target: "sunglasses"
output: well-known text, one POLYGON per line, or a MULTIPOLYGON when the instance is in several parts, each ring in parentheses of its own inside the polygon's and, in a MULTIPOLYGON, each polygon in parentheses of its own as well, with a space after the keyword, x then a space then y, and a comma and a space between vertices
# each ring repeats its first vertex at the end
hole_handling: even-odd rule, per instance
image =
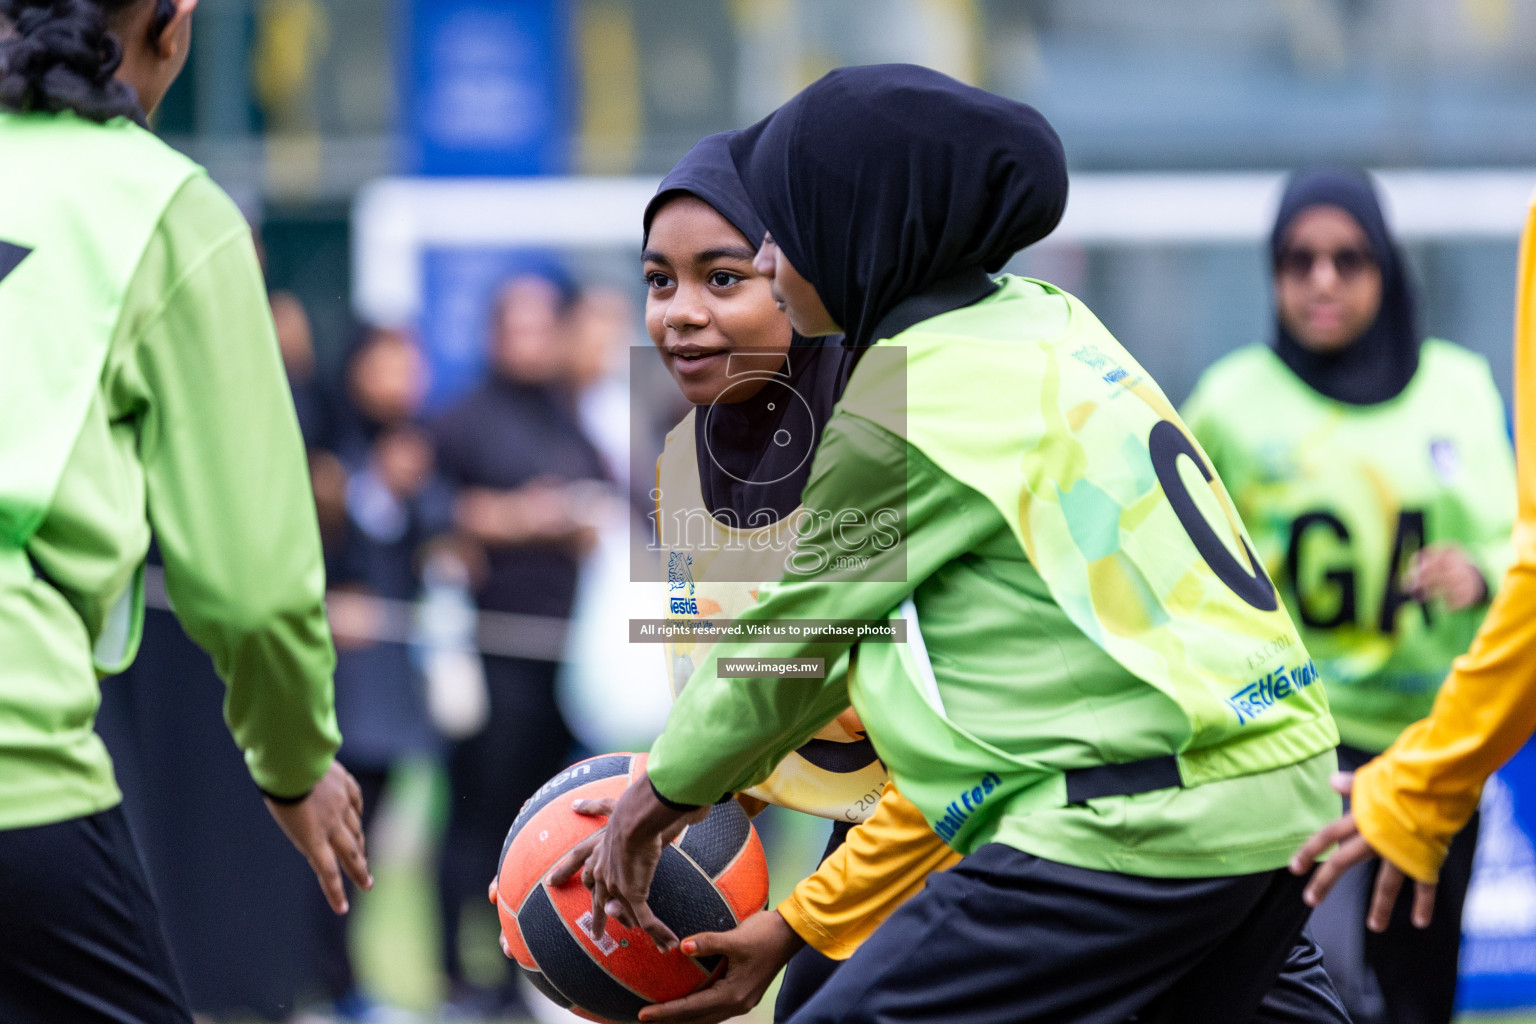
POLYGON ((1303 280, 1310 277, 1318 260, 1326 260, 1332 263, 1335 272, 1341 280, 1351 280, 1375 265, 1376 261, 1368 250, 1353 248, 1340 249, 1332 252, 1321 252, 1299 247, 1283 250, 1279 257, 1278 270, 1284 275, 1303 280))

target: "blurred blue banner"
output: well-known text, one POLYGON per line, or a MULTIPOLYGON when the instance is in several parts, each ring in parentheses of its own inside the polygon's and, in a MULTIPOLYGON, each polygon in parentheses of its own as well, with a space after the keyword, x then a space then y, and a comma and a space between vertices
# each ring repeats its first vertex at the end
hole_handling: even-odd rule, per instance
POLYGON ((1536 828, 1536 749, 1529 745, 1489 781, 1482 802, 1482 816, 1473 877, 1464 911, 1458 1004, 1465 1009, 1504 1009, 1536 1006, 1536 828))
POLYGON ((406 7, 405 49, 399 83, 404 132, 404 171, 432 175, 515 175, 560 173, 568 170, 572 116, 569 18, 565 0, 415 0, 406 7))

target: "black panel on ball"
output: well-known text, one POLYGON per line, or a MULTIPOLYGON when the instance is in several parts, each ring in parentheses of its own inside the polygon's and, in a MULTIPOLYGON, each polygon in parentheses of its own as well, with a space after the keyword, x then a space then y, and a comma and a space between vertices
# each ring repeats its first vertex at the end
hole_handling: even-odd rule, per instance
POLYGON ((702 868, 711 879, 716 879, 737 857, 749 838, 751 831, 750 821, 746 813, 734 799, 715 806, 705 821, 687 828, 677 845, 702 868))
MULTIPOLYGON (((650 892, 649 904, 654 914, 680 939, 702 932, 719 932, 734 928, 737 922, 729 905, 707 877, 672 845, 663 850, 650 892)), ((714 972, 720 957, 695 957, 695 961, 707 971, 714 972)))
POLYGON ((564 1009, 570 1009, 573 1004, 540 972, 530 970, 513 961, 514 966, 539 992, 564 1009))
POLYGON ((545 975, 545 980, 573 1004, 592 1014, 613 1020, 634 1021, 648 1001, 622 985, 590 957, 586 949, 567 929, 541 884, 534 887, 518 913, 518 922, 526 944, 545 975))
POLYGON ((836 774, 848 774, 861 771, 878 761, 878 756, 871 741, 864 739, 846 742, 812 738, 794 752, 817 768, 836 774))

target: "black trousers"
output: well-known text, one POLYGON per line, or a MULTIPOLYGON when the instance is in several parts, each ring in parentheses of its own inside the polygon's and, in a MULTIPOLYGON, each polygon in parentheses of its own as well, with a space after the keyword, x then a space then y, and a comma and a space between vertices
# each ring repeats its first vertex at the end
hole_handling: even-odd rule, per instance
POLYGON ((148 610, 138 659, 124 674, 104 681, 95 727, 107 745, 124 799, 122 806, 148 876, 171 954, 193 1012, 219 1018, 280 1020, 291 1014, 311 968, 312 917, 308 901, 320 891, 314 874, 268 813, 222 717, 226 690, 207 655, 187 637, 170 612, 148 610))
POLYGON ((1253 1024, 1349 1024, 1351 1020, 1324 967, 1324 953, 1313 938, 1310 923, 1303 931, 1299 941, 1288 956, 1279 974, 1252 1019, 1253 1024))
POLYGON ((192 1018, 166 943, 144 871, 120 806, 100 813, 40 827, 0 831, 0 1022, 17 1024, 191 1024, 192 1018))
MULTIPOLYGON (((1458 975, 1462 912, 1471 877, 1480 820, 1476 815, 1454 839, 1439 878, 1430 928, 1419 930, 1411 924, 1412 884, 1404 885, 1387 930, 1379 935, 1365 929, 1364 921, 1380 866, 1379 860, 1359 865, 1346 874, 1313 916, 1313 928, 1327 956, 1327 969, 1356 1024, 1449 1024, 1453 1017, 1458 975)), ((1341 770, 1356 770, 1376 755, 1343 745, 1338 751, 1341 770)))
MULTIPOLYGON (((841 963, 822 954, 812 947, 806 946, 796 953, 785 969, 774 1011, 775 1024, 785 1022, 820 989, 841 963)), ((852 827, 851 822, 835 821, 823 855, 822 862, 841 846, 852 827)))
POLYGON ((1157 879, 1088 870, 1047 861, 999 844, 988 844, 938 875, 849 959, 792 1019, 793 1024, 935 1022, 982 1024, 1228 1024, 1263 1021, 1267 1024, 1348 1024, 1304 927, 1309 912, 1299 897, 1305 881, 1284 870, 1225 878, 1157 879), (1266 998, 1275 1004, 1259 1015, 1266 998))
POLYGON ((556 664, 552 663, 488 656, 483 658, 490 714, 483 730, 452 745, 448 754, 449 813, 439 863, 439 902, 441 915, 443 968, 451 984, 462 984, 464 977, 457 939, 465 902, 485 906, 487 887, 499 868, 497 861, 504 838, 522 804, 545 782, 567 765, 574 744, 555 699, 556 664))

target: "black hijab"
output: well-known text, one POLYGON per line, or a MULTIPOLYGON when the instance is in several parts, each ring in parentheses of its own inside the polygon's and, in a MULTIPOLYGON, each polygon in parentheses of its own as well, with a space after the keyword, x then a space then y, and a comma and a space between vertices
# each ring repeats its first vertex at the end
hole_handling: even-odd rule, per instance
POLYGON ((731 154, 756 210, 793 266, 812 284, 853 347, 863 347, 894 331, 876 329, 900 302, 935 291, 952 293, 936 312, 970 303, 993 290, 987 272, 998 272, 1017 251, 1047 236, 1060 220, 1066 204, 1067 180, 1062 144, 1049 124, 1033 108, 961 83, 938 72, 911 65, 878 65, 834 70, 730 142, 731 154))
POLYGON ((1276 353, 1287 366, 1310 387, 1331 399, 1357 405, 1369 405, 1389 400, 1404 390, 1417 370, 1421 339, 1417 331, 1413 299, 1401 256, 1390 233, 1371 179, 1361 170, 1320 169, 1297 173, 1286 185, 1270 240, 1273 266, 1278 272, 1285 236, 1295 219, 1308 208, 1324 205, 1338 207, 1349 213, 1364 231, 1382 278, 1382 299, 1378 315, 1363 335, 1338 352, 1320 353, 1308 350, 1290 333, 1275 311, 1276 353))
MULTIPOLYGON (((779 520, 799 506, 821 431, 843 391, 854 364, 854 353, 838 344, 839 339, 809 339, 794 334, 785 369, 751 398, 737 403, 712 405, 695 410, 695 437, 701 488, 706 507, 718 519, 738 527, 759 527, 779 520)), ((665 177, 644 213, 644 236, 647 241, 653 218, 666 203, 681 195, 693 195, 714 208, 756 248, 765 232, 731 161, 728 147, 733 131, 703 138, 665 177)))

